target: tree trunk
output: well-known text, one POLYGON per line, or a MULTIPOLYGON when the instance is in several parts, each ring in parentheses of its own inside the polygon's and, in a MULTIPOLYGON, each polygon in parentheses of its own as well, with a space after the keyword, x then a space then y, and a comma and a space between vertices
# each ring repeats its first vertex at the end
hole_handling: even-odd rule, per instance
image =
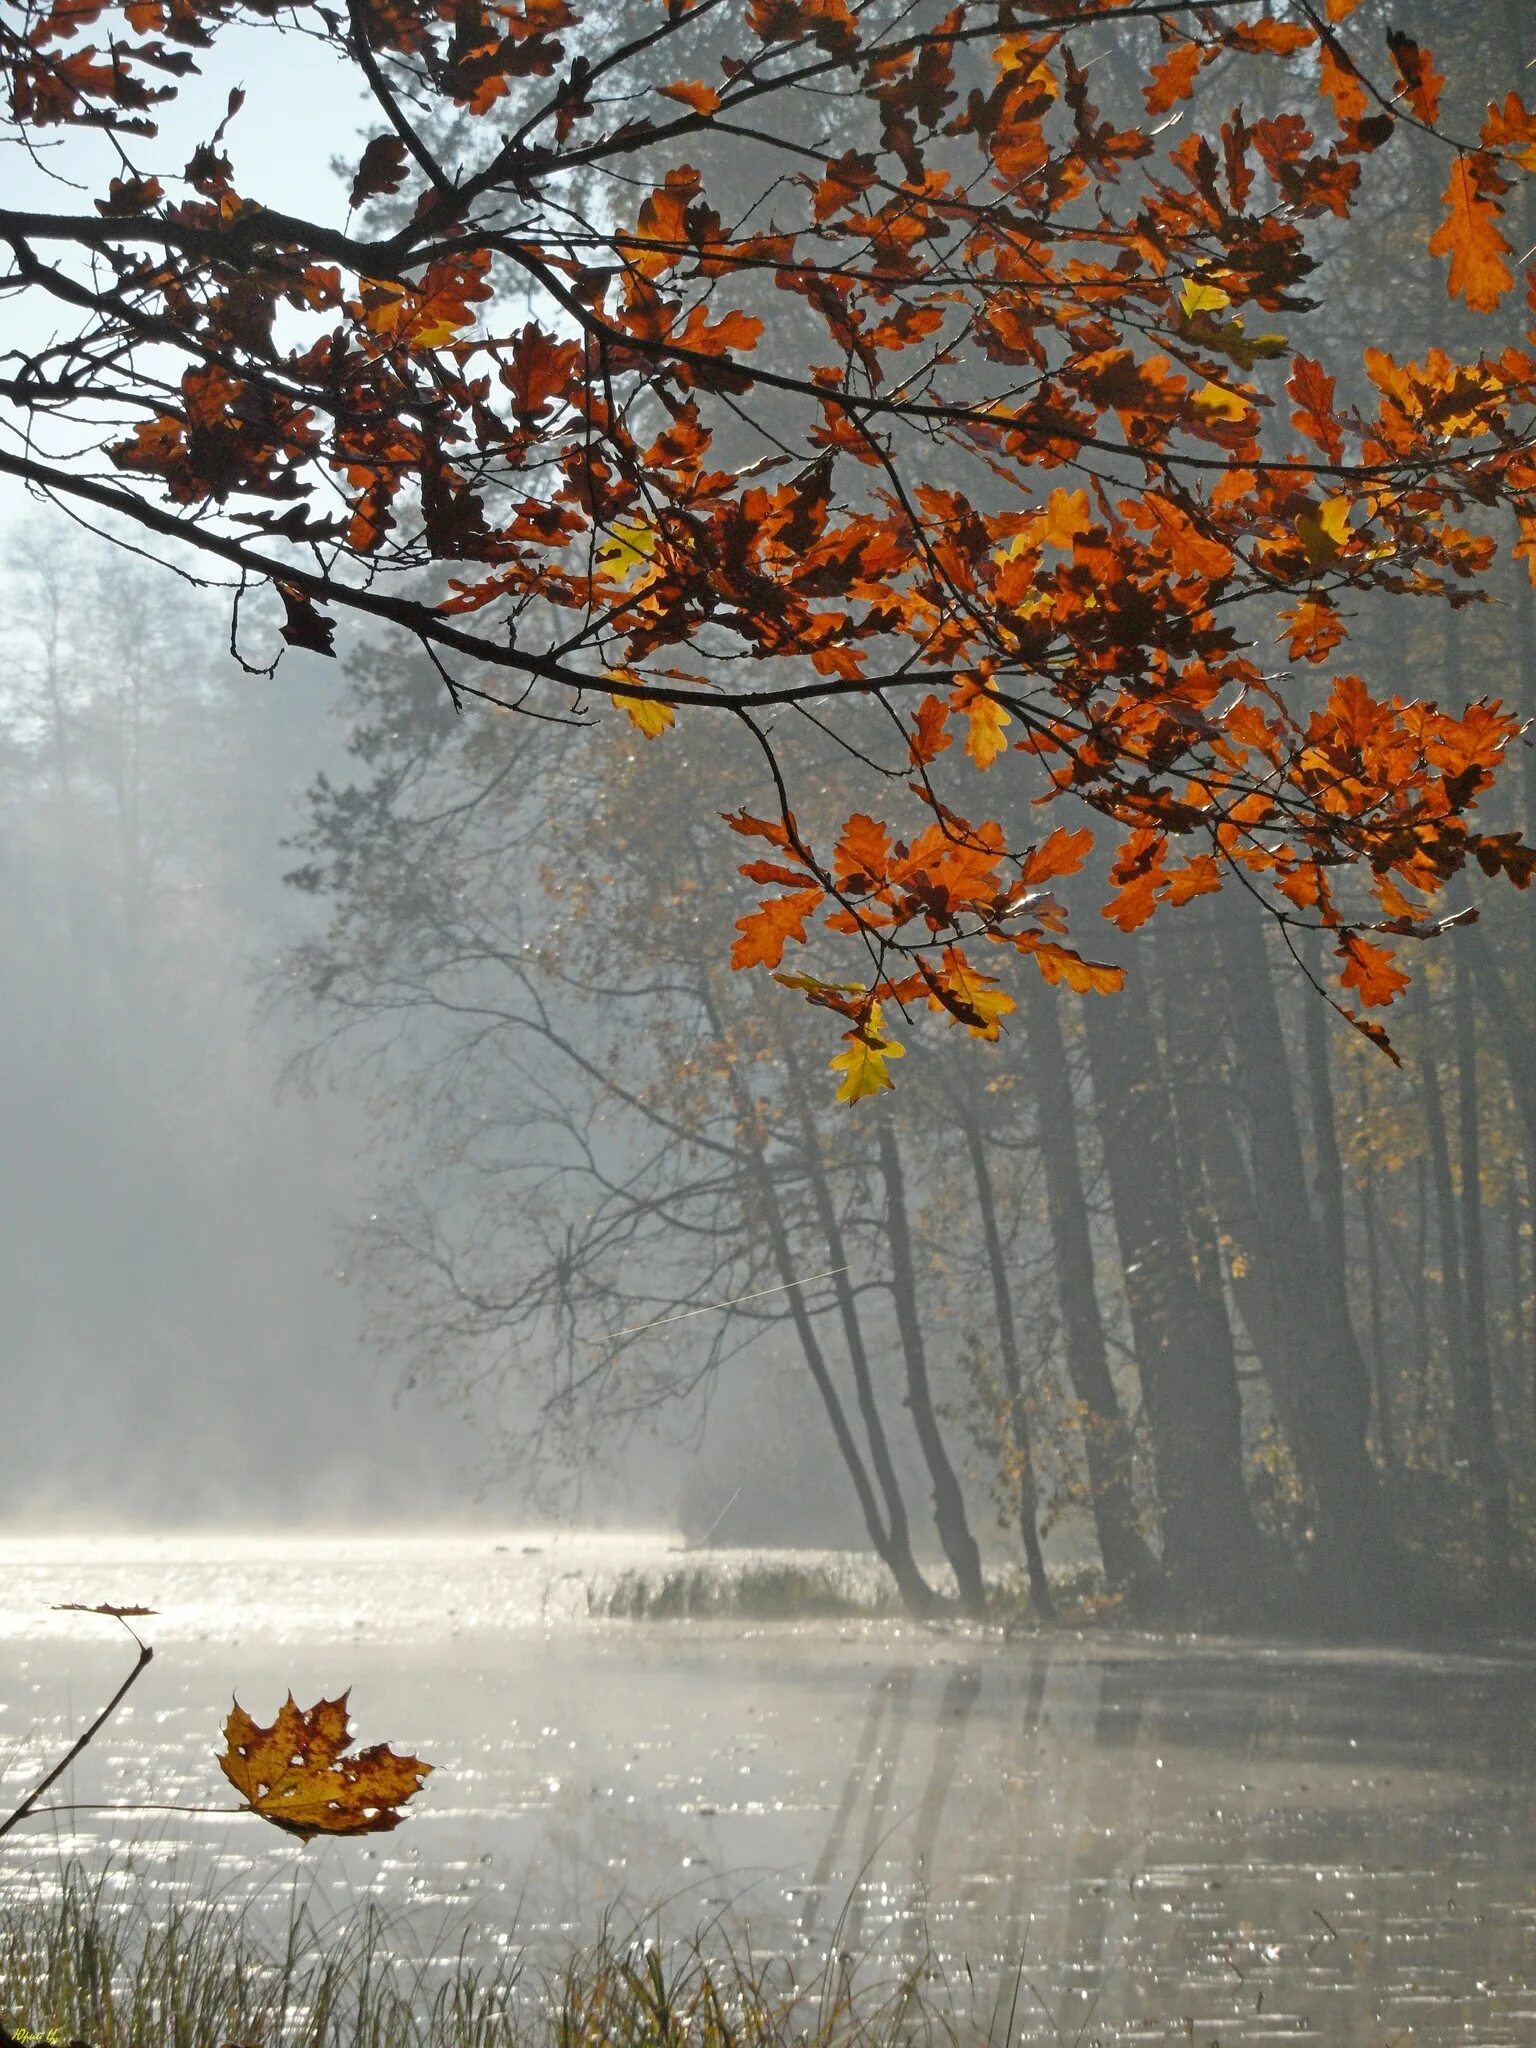
MULTIPOLYGON (((1319 1255, 1334 1313, 1348 1319, 1347 1241, 1344 1175, 1337 1134, 1329 1039, 1334 1012, 1310 990, 1303 1006, 1303 1039, 1313 1157, 1313 1186, 1316 1193, 1319 1255)), ((1303 960, 1319 984, 1323 978, 1320 936, 1315 930, 1303 934, 1303 960)))
POLYGON ((1486 1296, 1486 1261, 1483 1228, 1480 1109, 1476 1055, 1476 1027, 1471 968, 1464 948, 1455 944, 1453 956, 1453 999, 1458 1071, 1458 1113, 1461 1185, 1462 1288, 1465 1350, 1463 1373, 1467 1412, 1465 1439, 1483 1510, 1488 1588, 1497 1601, 1507 1592, 1512 1554, 1508 1481, 1499 1443, 1492 1383, 1486 1296))
POLYGON ((1077 1136, 1077 1110, 1057 1005, 1061 998, 1032 973, 1026 973, 1022 1006, 1044 1174, 1067 1375, 1075 1398, 1085 1411, 1084 1442, 1092 1510, 1106 1581, 1116 1591, 1149 1583, 1157 1573, 1156 1561, 1137 1528, 1132 1485, 1130 1435, 1112 1379, 1094 1272, 1094 1258, 1077 1136))
POLYGON ((1524 1123, 1527 1143, 1536 1148, 1536 1029, 1527 1021, 1510 990, 1499 963, 1493 943, 1481 923, 1457 932, 1456 943, 1466 950, 1479 995, 1493 1027, 1514 1096, 1524 1123))
POLYGON ((1318 1572, 1332 1610, 1358 1625, 1388 1619, 1405 1592, 1405 1583, 1376 1473, 1368 1452, 1370 1385, 1346 1302, 1333 1278, 1311 1207, 1287 1052, 1262 925, 1248 906, 1232 906, 1217 923, 1227 992, 1234 1088, 1247 1130, 1256 1213, 1263 1221, 1253 1236, 1253 1254, 1271 1302, 1261 1354, 1285 1432, 1316 1511, 1318 1572))
MULTIPOLYGON (((729 1070, 729 1085, 739 1129, 739 1141, 775 1265, 785 1285, 791 1315, 810 1375, 821 1399, 854 1490, 871 1544, 892 1574, 905 1608, 919 1618, 931 1616, 941 1605, 912 1558, 910 1547, 883 1522, 876 1495, 801 1289, 788 1227, 759 1132, 756 1104, 734 1069, 729 1070)), ((712 1028, 721 1036, 721 1020, 707 1003, 712 1028)))
POLYGON ((984 1137, 973 1099, 961 1104, 961 1118, 973 1173, 994 1304, 1013 1452, 1018 1464, 1018 1516, 1032 1605, 1041 1620, 1055 1620, 1055 1608, 1041 1550, 1037 1482, 1012 1297, 984 1137))
POLYGON ((1152 1440, 1156 1485, 1162 1521, 1164 1567, 1176 1598, 1200 1615, 1231 1620, 1250 1610, 1263 1590, 1261 1543, 1243 1483, 1240 1402, 1228 1328, 1217 1331, 1197 1284, 1178 1179, 1172 1109, 1144 989, 1134 971, 1120 995, 1083 1001, 1089 1058, 1104 1161, 1152 1440))
POLYGON ((1385 1475, 1390 1478, 1397 1464, 1392 1412, 1392 1384, 1389 1374, 1384 1328, 1384 1308, 1379 1221, 1377 1211, 1376 1162, 1373 1149, 1368 1153, 1360 1189, 1361 1215, 1365 1248, 1371 1336, 1371 1356, 1374 1369, 1376 1433, 1379 1453, 1385 1475))
POLYGON ((902 1161, 889 1104, 883 1100, 875 1106, 880 1170, 886 1193, 888 1242, 891 1250, 893 1297, 907 1376, 908 1403, 931 1480, 936 1530, 955 1577, 961 1610, 973 1619, 985 1618, 986 1594, 979 1550, 968 1524, 962 1491, 947 1451, 933 1403, 926 1357, 902 1161))
POLYGON ((1467 1420, 1464 1375, 1466 1337, 1461 1268, 1460 1229, 1437 1052, 1429 1003, 1417 983, 1410 999, 1419 1021, 1416 1067, 1421 1107, 1425 1125, 1440 1255, 1442 1316, 1453 1399, 1455 1450, 1462 1457, 1470 1452, 1465 1435, 1467 1420))
POLYGON ((832 1279, 873 1470, 885 1507, 886 1536, 892 1556, 900 1560, 899 1582, 921 1589, 922 1612, 933 1612, 938 1599, 923 1577, 911 1551, 909 1518, 874 1390, 867 1348, 849 1271, 850 1259, 827 1173, 804 1079, 796 1054, 786 1038, 781 1043, 797 1115, 813 1201, 834 1273, 832 1279))

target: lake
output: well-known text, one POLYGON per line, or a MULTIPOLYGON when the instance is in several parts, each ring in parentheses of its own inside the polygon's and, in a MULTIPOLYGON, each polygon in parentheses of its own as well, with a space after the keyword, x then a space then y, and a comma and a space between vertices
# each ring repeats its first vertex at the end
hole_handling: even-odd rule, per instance
POLYGON ((281 1920, 297 1884, 326 1910, 374 1899, 404 1914, 430 1953, 522 1947, 550 1955, 611 1923, 815 1958, 841 1950, 871 1966, 925 1955, 965 2012, 1017 1987, 1014 2038, 1024 2043, 1188 2038, 1200 2043, 1536 2044, 1536 1659, 1162 1641, 1100 1632, 1014 1639, 889 1622, 761 1625, 594 1620, 587 1588, 672 1563, 666 1538, 538 1534, 448 1540, 0 1539, 0 1791, 19 1795, 113 1689, 133 1650, 112 1622, 50 1612, 57 1600, 144 1602, 156 1662, 55 1800, 229 1805, 212 1756, 231 1693, 266 1722, 290 1687, 302 1703, 349 1688, 359 1737, 418 1752, 437 1766, 409 1821, 391 1836, 300 1845, 241 1815, 79 1811, 29 1823, 0 1845, 0 1886, 53 1886, 71 1856, 166 1900, 216 1887, 281 1920))

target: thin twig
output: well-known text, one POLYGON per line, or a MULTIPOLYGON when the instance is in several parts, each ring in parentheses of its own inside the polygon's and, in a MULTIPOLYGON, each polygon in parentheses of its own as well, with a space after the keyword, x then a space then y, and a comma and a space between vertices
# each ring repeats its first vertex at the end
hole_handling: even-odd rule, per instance
POLYGON ((31 1814, 42 1797, 65 1773, 86 1748, 116 1711, 153 1657, 153 1647, 142 1641, 121 1614, 115 1617, 132 1637, 138 1648, 137 1661, 98 1715, 77 1738, 58 1762, 0 1825, 0 1839, 31 1814))

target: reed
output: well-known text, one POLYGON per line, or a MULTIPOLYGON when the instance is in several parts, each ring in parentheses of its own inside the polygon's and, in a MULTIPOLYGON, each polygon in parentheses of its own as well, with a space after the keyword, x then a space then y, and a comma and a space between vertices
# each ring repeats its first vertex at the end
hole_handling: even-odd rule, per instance
POLYGON ((988 2040, 994 2028, 959 2018, 932 1994, 927 1966, 913 1962, 893 1976, 860 1970, 831 1943, 821 1959, 755 1958, 719 1936, 668 1945, 636 1928, 620 1938, 611 1928, 555 1968, 537 1968, 515 1952, 487 1961, 464 1954, 424 1955, 402 1924, 372 1905, 324 1923, 296 1902, 283 1935, 254 1925, 246 1907, 210 1896, 150 1911, 76 1866, 61 1875, 0 1899, 0 2034, 17 2043, 86 2043, 91 2048, 549 2048, 944 2048, 988 2040))

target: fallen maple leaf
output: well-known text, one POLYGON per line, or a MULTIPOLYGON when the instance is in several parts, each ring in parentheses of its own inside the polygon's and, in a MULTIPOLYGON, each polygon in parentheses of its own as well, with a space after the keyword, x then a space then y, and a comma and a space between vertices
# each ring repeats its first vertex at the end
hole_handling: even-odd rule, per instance
POLYGON ((320 1700, 308 1711, 299 1708, 290 1693, 271 1728, 260 1727, 236 1700, 225 1726, 226 1750, 217 1758, 221 1769, 252 1812, 306 1841, 316 1834, 362 1834, 392 1830, 403 1819, 398 1807, 418 1791, 433 1766, 379 1744, 347 1756, 352 1742, 346 1693, 334 1700, 320 1700))

